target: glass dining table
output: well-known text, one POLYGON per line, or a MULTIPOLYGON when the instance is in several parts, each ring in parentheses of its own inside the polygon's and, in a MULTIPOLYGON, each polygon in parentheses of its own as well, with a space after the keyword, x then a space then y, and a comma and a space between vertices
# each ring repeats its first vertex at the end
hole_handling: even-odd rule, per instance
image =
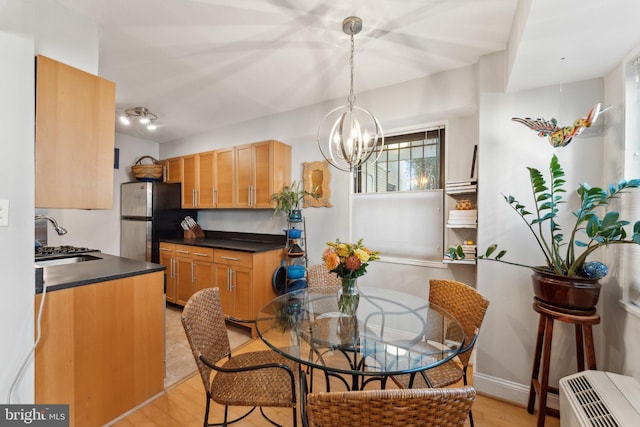
POLYGON ((261 339, 273 350, 294 361, 312 368, 321 369, 325 374, 329 390, 329 377, 339 378, 349 390, 363 389, 370 381, 381 380, 383 389, 389 376, 419 372, 438 366, 455 357, 464 342, 464 332, 462 326, 450 313, 420 297, 393 290, 370 287, 361 287, 358 307, 355 315, 350 316, 339 313, 336 287, 318 288, 313 287, 286 293, 272 300, 259 311, 256 321, 256 329, 261 339))

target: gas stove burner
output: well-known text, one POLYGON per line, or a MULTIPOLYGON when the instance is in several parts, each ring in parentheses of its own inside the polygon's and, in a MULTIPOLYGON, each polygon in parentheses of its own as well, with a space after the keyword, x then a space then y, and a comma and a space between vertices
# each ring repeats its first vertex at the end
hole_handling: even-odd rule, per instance
POLYGON ((94 249, 90 249, 86 247, 77 247, 64 245, 62 246, 43 246, 35 248, 35 255, 38 256, 64 255, 67 254, 78 254, 90 252, 94 252, 99 251, 94 249))

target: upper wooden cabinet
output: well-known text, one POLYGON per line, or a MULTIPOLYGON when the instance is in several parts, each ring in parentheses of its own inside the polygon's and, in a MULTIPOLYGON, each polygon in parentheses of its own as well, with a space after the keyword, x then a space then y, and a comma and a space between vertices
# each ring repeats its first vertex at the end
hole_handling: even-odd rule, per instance
POLYGON ((216 207, 221 208, 231 208, 235 207, 235 188, 236 184, 235 179, 235 155, 236 151, 234 147, 215 151, 215 180, 216 202, 216 207))
POLYGON ((165 169, 165 182, 170 183, 182 183, 182 160, 179 156, 175 158, 168 159, 163 162, 165 169))
POLYGON ((182 157, 182 208, 197 208, 197 195, 199 179, 199 159, 197 154, 182 157))
MULTIPOLYGON (((278 141, 270 140, 190 155, 181 157, 182 207, 203 209, 210 208, 272 208, 271 195, 290 183, 291 177, 291 146, 278 141)), ((171 167, 169 163, 173 159, 168 159, 164 161, 167 171, 171 167)))
POLYGON ((260 142, 236 147, 236 161, 235 165, 236 173, 236 192, 235 207, 242 208, 271 208, 271 198, 272 194, 282 189, 283 186, 289 184, 291 173, 291 147, 278 141, 271 140, 260 142))
POLYGON ((48 208, 112 209, 113 199, 115 116, 115 84, 109 81, 43 56, 36 56, 36 116, 35 139, 35 207, 48 208))
POLYGON ((274 193, 278 192, 286 185, 291 184, 291 147, 278 141, 271 140, 263 142, 252 144, 253 173, 252 204, 252 208, 272 208, 271 197, 274 193))
POLYGON ((215 153, 212 151, 182 157, 182 208, 215 208, 215 153))

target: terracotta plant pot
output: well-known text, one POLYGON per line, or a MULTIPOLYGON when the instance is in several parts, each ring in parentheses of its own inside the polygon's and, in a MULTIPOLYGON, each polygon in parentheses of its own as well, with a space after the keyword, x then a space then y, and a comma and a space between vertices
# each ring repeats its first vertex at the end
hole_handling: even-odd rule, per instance
POLYGON ((560 275, 541 269, 533 269, 532 279, 535 297, 545 303, 566 311, 580 311, 589 312, 594 311, 599 299, 601 286, 599 279, 579 277, 569 277, 560 275))

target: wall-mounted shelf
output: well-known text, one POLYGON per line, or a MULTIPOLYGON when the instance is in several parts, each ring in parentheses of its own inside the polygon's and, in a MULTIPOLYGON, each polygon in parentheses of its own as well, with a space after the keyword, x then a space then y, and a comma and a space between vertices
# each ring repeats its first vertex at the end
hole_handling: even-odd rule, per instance
POLYGON ((443 248, 445 249, 443 256, 442 263, 449 264, 476 265, 476 251, 475 242, 477 235, 477 179, 476 178, 464 179, 447 181, 445 187, 445 193, 448 197, 445 198, 445 207, 446 217, 443 248), (448 248, 457 246, 462 245, 466 258, 462 260, 452 260, 448 255, 448 248))

